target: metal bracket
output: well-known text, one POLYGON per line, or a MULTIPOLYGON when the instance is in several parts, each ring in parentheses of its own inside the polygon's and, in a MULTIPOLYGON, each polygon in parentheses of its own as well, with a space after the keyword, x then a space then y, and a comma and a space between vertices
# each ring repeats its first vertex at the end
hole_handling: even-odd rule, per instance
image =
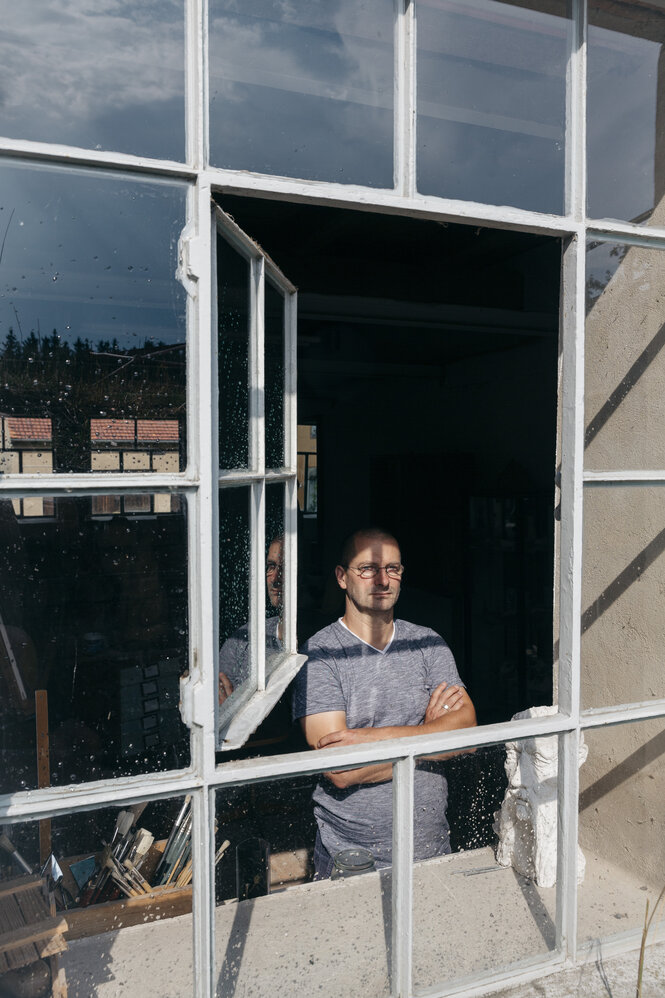
POLYGON ((194 224, 190 222, 184 228, 179 238, 178 245, 178 264, 176 270, 176 277, 191 297, 197 297, 198 283, 204 268, 203 252, 204 248, 202 239, 196 232, 194 224))
POLYGON ((190 729, 195 726, 203 727, 205 714, 204 693, 203 684, 198 676, 194 677, 189 673, 185 673, 179 680, 180 693, 179 709, 183 723, 190 729))

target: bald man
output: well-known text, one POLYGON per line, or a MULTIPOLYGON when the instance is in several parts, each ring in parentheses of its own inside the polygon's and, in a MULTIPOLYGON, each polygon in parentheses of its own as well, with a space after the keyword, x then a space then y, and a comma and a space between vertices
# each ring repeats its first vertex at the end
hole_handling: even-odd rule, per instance
MULTIPOLYGON (((308 744, 314 749, 442 731, 476 725, 475 711, 446 642, 432 630, 395 618, 394 613, 404 571, 399 544, 392 535, 376 527, 356 531, 346 542, 334 574, 346 600, 343 617, 311 637, 301 650, 309 657, 294 685, 294 718, 299 719, 308 744)), ((389 763, 323 774, 313 794, 318 829, 314 857, 316 879, 330 877, 335 853, 351 847, 362 847, 373 853, 376 869, 392 864, 392 767, 389 763)), ((419 860, 450 852, 449 831, 446 815, 447 785, 441 762, 423 760, 417 764, 415 779, 414 859, 419 860)))

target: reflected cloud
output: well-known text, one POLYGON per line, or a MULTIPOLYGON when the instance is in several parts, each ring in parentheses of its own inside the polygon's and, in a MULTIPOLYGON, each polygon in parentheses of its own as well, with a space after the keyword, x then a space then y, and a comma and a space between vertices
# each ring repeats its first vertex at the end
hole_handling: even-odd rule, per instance
POLYGON ((165 0, 137 5, 123 0, 106 0, 91 7, 74 0, 51 0, 40 3, 38 18, 23 4, 6 5, 3 11, 3 31, 0 40, 0 133, 13 137, 70 144, 164 158, 184 160, 184 0, 165 0))
POLYGON ((221 0, 211 5, 210 53, 211 75, 211 154, 214 162, 223 166, 311 178, 392 186, 393 16, 392 3, 351 3, 347 0, 300 5, 264 0, 243 4, 221 0))

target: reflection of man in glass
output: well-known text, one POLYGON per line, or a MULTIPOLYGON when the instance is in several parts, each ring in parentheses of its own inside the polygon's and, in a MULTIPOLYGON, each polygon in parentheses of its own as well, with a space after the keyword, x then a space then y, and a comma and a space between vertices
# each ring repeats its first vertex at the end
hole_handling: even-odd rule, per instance
MULTIPOLYGON (((282 598, 283 576, 283 536, 277 536, 271 541, 266 558, 266 580, 267 594, 270 606, 265 625, 266 657, 266 670, 269 671, 270 661, 282 652, 282 598)), ((248 680, 250 664, 249 649, 249 626, 247 623, 231 634, 221 647, 219 655, 219 704, 224 703, 239 686, 248 680)))

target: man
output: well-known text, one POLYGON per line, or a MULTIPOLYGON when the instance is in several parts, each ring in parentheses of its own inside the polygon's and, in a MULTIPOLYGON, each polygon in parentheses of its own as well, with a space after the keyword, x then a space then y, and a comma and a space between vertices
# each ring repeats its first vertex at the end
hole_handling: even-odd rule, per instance
MULTIPOLYGON (((266 558, 266 591, 273 615, 267 617, 265 622, 266 674, 270 673, 271 664, 282 652, 282 597, 283 575, 283 536, 277 536, 271 541, 266 558)), ((220 649, 219 658, 219 704, 224 703, 241 684, 249 679, 249 627, 246 623, 229 636, 220 649)))
MULTIPOLYGON (((346 596, 344 616, 313 636, 301 650, 309 657, 294 684, 294 719, 299 719, 308 744, 314 749, 456 729, 476 724, 475 710, 457 672, 452 653, 441 637, 430 629, 393 619, 404 570, 396 538, 377 528, 358 530, 344 545, 341 564, 336 567, 336 580, 346 596)), ((341 772, 325 773, 313 793, 318 829, 314 860, 317 880, 330 875, 336 852, 356 845, 371 850, 377 868, 389 866, 392 859, 392 765, 380 764, 341 772)), ((439 762, 422 760, 415 772, 414 858, 418 860, 450 852, 448 824, 446 820, 447 784, 439 762)))

